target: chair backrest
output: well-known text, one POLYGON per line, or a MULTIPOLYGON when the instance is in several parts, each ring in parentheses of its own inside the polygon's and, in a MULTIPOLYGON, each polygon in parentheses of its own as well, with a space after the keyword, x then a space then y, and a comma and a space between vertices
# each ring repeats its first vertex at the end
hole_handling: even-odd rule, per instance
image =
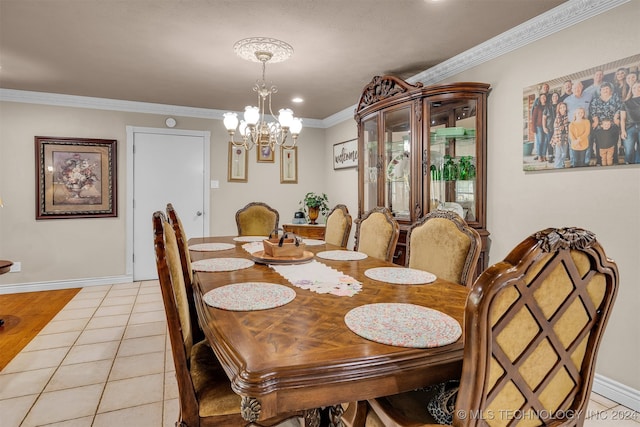
POLYGON ((399 236, 399 225, 387 207, 377 207, 363 214, 362 218, 354 220, 356 224, 355 241, 355 250, 365 253, 372 257, 388 261, 392 261, 395 249, 399 236))
POLYGON ((188 247, 188 239, 184 231, 183 225, 177 213, 170 202, 166 207, 166 212, 168 219, 174 230, 178 244, 180 258, 186 287, 189 292, 193 281, 193 273, 191 265, 191 259, 188 247))
POLYGON ((195 307, 193 292, 194 279, 195 279, 191 263, 191 258, 188 246, 188 239, 184 231, 184 228, 181 220, 171 203, 168 203, 166 207, 166 214, 175 234, 176 239, 178 246, 179 253, 187 299, 190 311, 193 338, 194 342, 203 339, 204 335, 198 326, 197 313, 195 307))
POLYGON ((492 417, 491 425, 508 425, 513 418, 527 421, 526 425, 547 425, 554 421, 565 421, 569 425, 583 425, 593 379, 597 351, 617 292, 618 272, 616 264, 608 258, 592 232, 578 228, 549 228, 533 234, 513 249, 503 261, 485 270, 474 284, 467 301, 465 316, 465 341, 462 376, 454 414, 454 426, 486 425, 480 418, 492 417), (478 416, 457 417, 464 413, 478 416))
POLYGON ((343 247, 346 247, 349 237, 352 224, 352 218, 348 211, 348 208, 342 204, 338 204, 330 211, 327 217, 326 223, 324 240, 327 243, 343 247))
POLYGON ((407 234, 407 267, 428 271, 440 278, 467 286, 471 286, 480 254, 482 242, 479 233, 469 225, 454 212, 437 210, 428 214, 412 225, 407 234))
POLYGON ((279 218, 279 212, 262 202, 252 202, 236 212, 236 222, 239 236, 255 235, 256 236, 266 236, 270 235, 272 231, 278 228, 279 218))
POLYGON ((172 227, 166 220, 163 212, 158 211, 153 214, 154 243, 156 258, 156 264, 165 310, 169 335, 180 397, 181 415, 182 419, 198 419, 198 404, 194 387, 189 370, 190 353, 193 346, 192 327, 189 306, 184 281, 177 240, 172 227))

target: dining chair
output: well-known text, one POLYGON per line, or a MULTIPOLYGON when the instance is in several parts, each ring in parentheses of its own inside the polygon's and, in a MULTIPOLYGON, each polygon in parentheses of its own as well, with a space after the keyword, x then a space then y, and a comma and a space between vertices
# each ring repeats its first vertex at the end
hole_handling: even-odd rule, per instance
MULTIPOLYGON (((186 292, 187 300, 189 305, 192 325, 198 325, 197 315, 195 309, 195 305, 193 293, 193 287, 195 278, 192 267, 190 254, 188 246, 188 240, 181 220, 171 202, 166 205, 166 216, 174 231, 176 237, 186 292)), ((199 327, 193 330, 194 339, 203 339, 204 335, 199 327)))
POLYGON ((154 244, 156 257, 156 263, 165 311, 178 388, 180 411, 176 427, 214 426, 223 427, 256 425, 261 426, 272 426, 285 420, 299 416, 299 414, 286 414, 263 421, 247 422, 241 416, 242 398, 233 392, 230 381, 206 340, 194 342, 192 332, 193 328, 179 253, 178 243, 172 225, 168 223, 163 211, 156 211, 153 215, 154 244))
POLYGON ((327 217, 326 223, 324 240, 327 243, 346 248, 352 225, 352 218, 348 211, 348 208, 343 204, 338 204, 330 211, 327 217))
POLYGON ((478 232, 467 224, 457 213, 449 211, 437 210, 429 213, 412 225, 407 233, 407 267, 428 271, 443 279, 469 287, 472 285, 482 245, 481 238, 478 232))
POLYGON ((462 373, 454 407, 452 393, 447 405, 437 398, 428 403, 419 393, 411 392, 368 401, 367 426, 421 426, 433 423, 432 415, 450 415, 454 426, 497 426, 530 425, 581 426, 584 421, 592 385, 598 348, 617 293, 619 274, 615 262, 609 259, 593 233, 583 229, 570 227, 541 230, 523 240, 500 262, 485 270, 473 285, 466 303, 464 322, 464 347, 462 373), (435 409, 430 415, 427 406, 435 409))
POLYGON ((362 218, 356 219, 355 244, 354 250, 364 253, 372 257, 388 261, 392 261, 395 249, 399 236, 399 225, 387 207, 376 207, 363 214, 362 218))
POLYGON ((279 212, 266 204, 261 202, 251 202, 241 209, 237 211, 235 216, 239 236, 269 236, 272 232, 278 228, 279 218, 279 212))

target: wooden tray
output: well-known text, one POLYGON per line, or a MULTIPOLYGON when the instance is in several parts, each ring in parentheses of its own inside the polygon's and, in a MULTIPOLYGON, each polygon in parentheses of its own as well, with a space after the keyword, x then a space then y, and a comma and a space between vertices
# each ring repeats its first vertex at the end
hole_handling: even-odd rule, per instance
POLYGON ((251 254, 251 257, 255 262, 263 264, 290 264, 303 263, 308 262, 314 258, 314 253, 309 251, 303 251, 302 256, 294 257, 274 257, 264 253, 264 251, 258 251, 251 254))

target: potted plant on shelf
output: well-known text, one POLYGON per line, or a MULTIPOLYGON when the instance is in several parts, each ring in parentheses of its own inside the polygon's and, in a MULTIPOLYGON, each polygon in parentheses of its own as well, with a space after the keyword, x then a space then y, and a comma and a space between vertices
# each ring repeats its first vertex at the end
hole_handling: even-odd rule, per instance
POLYGON ((309 191, 299 203, 307 214, 311 224, 316 224, 317 219, 320 214, 324 215, 329 211, 328 202, 328 198, 325 193, 317 194, 309 191))

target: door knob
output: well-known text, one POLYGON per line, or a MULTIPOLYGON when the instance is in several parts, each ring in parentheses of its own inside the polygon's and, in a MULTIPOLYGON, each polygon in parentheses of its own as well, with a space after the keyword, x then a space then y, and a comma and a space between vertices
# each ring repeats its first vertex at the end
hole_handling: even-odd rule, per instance
POLYGON ((196 215, 198 216, 202 216, 204 214, 200 211, 197 211, 196 215))

